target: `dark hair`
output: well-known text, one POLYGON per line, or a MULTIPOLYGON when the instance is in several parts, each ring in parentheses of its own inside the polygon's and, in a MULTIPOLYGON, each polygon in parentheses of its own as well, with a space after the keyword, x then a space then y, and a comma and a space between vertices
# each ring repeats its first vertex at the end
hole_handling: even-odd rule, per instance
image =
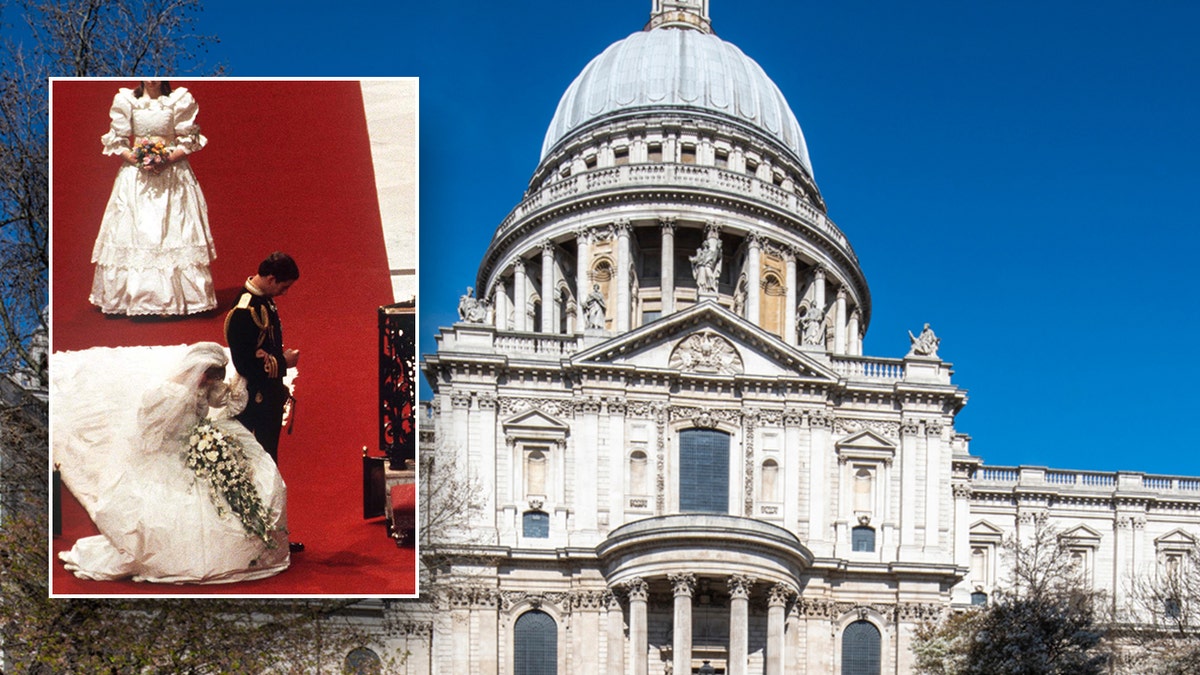
POLYGON ((300 274, 297 264, 290 255, 277 251, 272 253, 260 263, 257 273, 261 277, 273 276, 276 282, 284 282, 297 280, 300 274))
MULTIPOLYGON (((161 83, 161 95, 165 96, 170 94, 171 88, 169 81, 163 80, 161 83)), ((138 86, 133 92, 134 98, 139 98, 143 96, 145 87, 144 82, 139 82, 138 86)))

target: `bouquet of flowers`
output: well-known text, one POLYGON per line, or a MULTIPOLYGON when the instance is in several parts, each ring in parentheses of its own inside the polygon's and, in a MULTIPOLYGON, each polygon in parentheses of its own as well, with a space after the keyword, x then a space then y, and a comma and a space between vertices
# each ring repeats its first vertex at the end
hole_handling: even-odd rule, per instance
POLYGON ((188 435, 186 463, 199 479, 208 483, 211 499, 222 516, 226 505, 238 517, 247 533, 263 541, 267 548, 274 548, 277 544, 272 535, 275 529, 268 526, 270 515, 263 503, 251 478, 243 448, 237 440, 227 435, 208 420, 201 420, 188 435))
POLYGON ((144 139, 135 143, 132 149, 132 153, 137 161, 137 165, 141 170, 153 171, 165 165, 171 152, 163 142, 149 139, 144 139))

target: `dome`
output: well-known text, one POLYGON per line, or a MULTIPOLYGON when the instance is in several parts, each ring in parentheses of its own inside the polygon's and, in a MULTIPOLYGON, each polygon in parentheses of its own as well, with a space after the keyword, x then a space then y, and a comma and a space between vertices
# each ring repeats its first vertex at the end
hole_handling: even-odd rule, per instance
POLYGON ((812 168, 802 131, 784 96, 759 65, 735 46, 710 33, 682 28, 657 28, 633 34, 611 45, 588 64, 563 95, 548 129, 542 148, 542 160, 561 141, 574 131, 597 119, 640 110, 693 110, 735 120, 751 126, 792 152, 811 177, 812 168))

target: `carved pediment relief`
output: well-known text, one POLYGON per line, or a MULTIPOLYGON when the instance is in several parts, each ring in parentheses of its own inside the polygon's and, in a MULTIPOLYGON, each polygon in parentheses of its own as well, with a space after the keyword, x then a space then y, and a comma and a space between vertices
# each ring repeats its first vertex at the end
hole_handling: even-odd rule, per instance
POLYGON ((672 352, 669 363, 669 367, 685 372, 728 374, 741 374, 744 370, 742 358, 734 346, 725 338, 710 329, 692 334, 680 341, 672 352))

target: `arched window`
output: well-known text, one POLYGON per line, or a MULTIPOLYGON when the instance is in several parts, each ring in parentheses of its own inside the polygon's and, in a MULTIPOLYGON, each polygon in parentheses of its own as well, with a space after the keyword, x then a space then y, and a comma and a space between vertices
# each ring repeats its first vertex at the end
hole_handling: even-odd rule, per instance
POLYGON ((532 510, 526 511, 523 515, 523 536, 527 538, 549 538, 549 518, 548 514, 542 511, 532 510))
POLYGON ((881 671, 881 635, 878 629, 868 621, 861 620, 850 624, 843 632, 842 655, 842 675, 879 675, 881 671))
POLYGON ((729 513, 729 435, 720 431, 707 429, 686 429, 679 433, 679 511, 685 512, 729 513))
POLYGON ((351 651, 344 659, 343 672, 347 675, 380 675, 383 671, 382 660, 375 651, 365 647, 360 647, 351 651))
POLYGON ((873 527, 863 525, 852 528, 852 551, 857 552, 875 552, 875 531, 873 527))
POLYGON ((553 618, 544 612, 534 610, 521 615, 515 623, 513 641, 514 675, 557 675, 557 627, 553 618))
POLYGON ((988 596, 989 595, 981 590, 977 590, 971 593, 970 598, 971 604, 977 606, 987 606, 988 596))

